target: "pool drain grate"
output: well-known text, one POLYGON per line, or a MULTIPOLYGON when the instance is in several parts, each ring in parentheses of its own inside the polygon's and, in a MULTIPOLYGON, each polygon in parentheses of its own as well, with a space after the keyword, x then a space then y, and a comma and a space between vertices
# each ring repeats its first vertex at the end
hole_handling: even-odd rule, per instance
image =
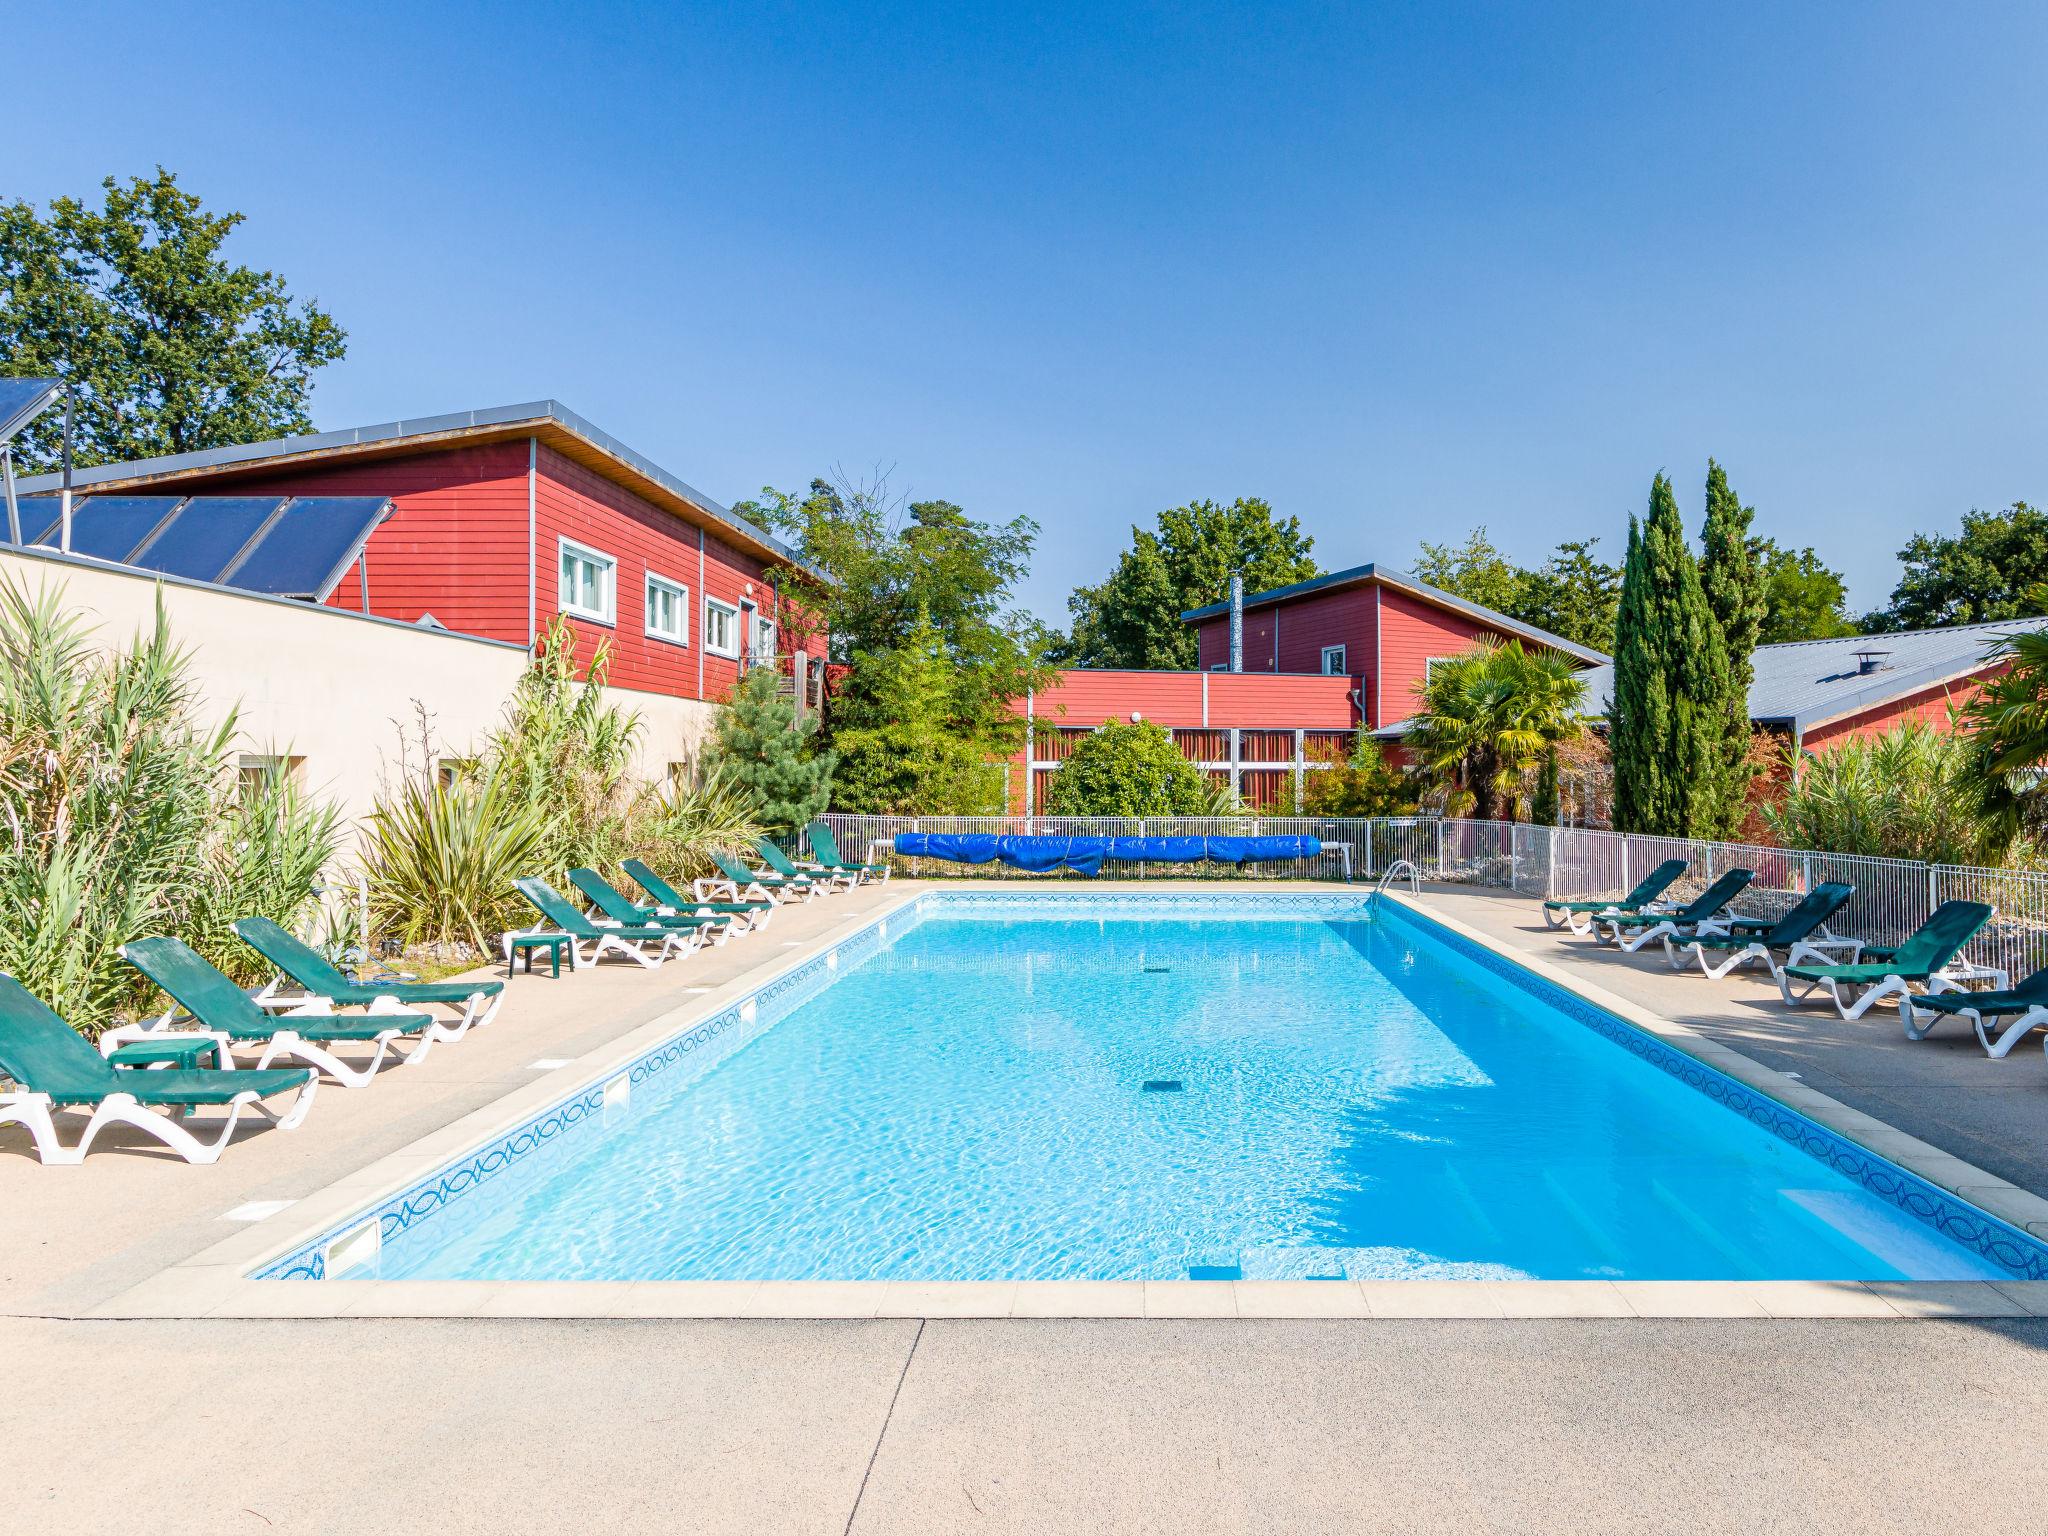
POLYGON ((1162 965, 1150 965, 1143 967, 1144 974, 1169 974, 1172 967, 1162 965))
POLYGON ((1141 1091, 1148 1092, 1183 1092, 1185 1087, 1181 1079, 1153 1079, 1144 1081, 1141 1091))

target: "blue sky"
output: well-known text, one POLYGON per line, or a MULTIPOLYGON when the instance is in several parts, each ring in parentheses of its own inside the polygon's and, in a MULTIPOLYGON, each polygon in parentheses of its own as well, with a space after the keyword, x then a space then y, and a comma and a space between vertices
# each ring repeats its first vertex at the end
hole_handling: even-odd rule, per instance
POLYGON ((320 299, 351 331, 350 357, 321 377, 314 414, 324 428, 553 395, 721 500, 830 470, 894 466, 893 487, 1044 526, 1028 603, 1058 621, 1070 588, 1105 573, 1133 523, 1189 498, 1260 494, 1309 526, 1325 565, 1412 561, 1418 538, 1456 538, 1476 522, 1532 562, 1558 538, 1601 534, 1611 556, 1658 468, 1673 473, 1694 523, 1710 452, 1780 541, 1815 544, 1849 575, 1859 608, 1885 598, 1910 531, 1954 528, 1965 509, 2048 498, 2048 284, 2042 283, 2048 6, 1599 4, 1150 7, 539 5, 66 5, 12 16, 0 194, 40 201, 164 163, 210 203, 249 214, 231 249, 320 299))

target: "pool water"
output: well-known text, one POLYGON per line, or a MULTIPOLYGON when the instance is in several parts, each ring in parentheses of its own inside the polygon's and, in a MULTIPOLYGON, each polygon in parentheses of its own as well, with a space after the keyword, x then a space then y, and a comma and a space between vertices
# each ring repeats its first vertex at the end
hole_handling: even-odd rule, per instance
POLYGON ((376 1272, 386 1278, 592 1279, 1755 1278, 1897 1279, 2006 1278, 2006 1272, 1472 961, 1409 920, 1189 916, 951 915, 928 902, 829 986, 694 1082, 649 1079, 619 1120, 512 1165, 477 1192, 386 1241, 376 1272))

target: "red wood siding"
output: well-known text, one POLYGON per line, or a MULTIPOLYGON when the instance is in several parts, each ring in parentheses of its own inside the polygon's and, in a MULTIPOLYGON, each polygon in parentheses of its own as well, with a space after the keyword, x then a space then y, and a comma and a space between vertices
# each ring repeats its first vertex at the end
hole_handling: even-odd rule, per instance
MULTIPOLYGON (((1367 584, 1311 594, 1280 604, 1247 611, 1245 618, 1244 668, 1246 672, 1321 673, 1323 647, 1342 644, 1346 649, 1345 671, 1354 677, 1370 672, 1374 630, 1372 585, 1367 584)), ((1228 616, 1201 622, 1197 634, 1199 664, 1205 670, 1228 662, 1228 616)))
POLYGON ((1976 694, 1983 680, 2005 669, 2002 665, 1971 677, 1925 689, 1808 730, 1802 742, 1805 750, 1817 753, 1852 737, 1880 735, 1908 721, 1945 728, 1951 708, 1962 708, 1976 694))
MULTIPOLYGON (((371 612, 412 623, 428 612, 449 630, 523 643, 527 637, 526 445, 523 441, 428 452, 377 462, 235 474, 194 474, 162 489, 188 494, 386 495, 394 500, 394 515, 373 534, 367 546, 371 612)), ((358 576, 351 571, 329 599, 330 606, 358 610, 362 604, 358 576)))
MULTIPOLYGON (((528 441, 441 450, 345 465, 182 477, 166 488, 193 494, 378 494, 393 498, 395 514, 373 534, 367 547, 371 612, 412 623, 428 612, 450 630, 525 644, 529 638, 528 441)), ((738 677, 738 661, 702 652, 701 693, 699 667, 705 593, 736 606, 751 600, 767 618, 779 618, 762 563, 706 532, 699 529, 544 445, 534 460, 532 573, 535 624, 542 628, 558 610, 560 539, 566 538, 616 559, 616 624, 609 626, 574 618, 579 664, 586 667, 601 635, 612 641, 610 680, 615 686, 688 698, 722 699, 738 677), (645 583, 650 570, 689 591, 687 645, 646 635, 645 583)), ((329 599, 331 607, 360 608, 362 589, 352 571, 329 599)), ((826 636, 817 632, 806 641, 814 654, 822 653, 826 636)))
POLYGON ((1379 649, 1381 673, 1373 693, 1375 729, 1412 716, 1421 707, 1416 690, 1425 679, 1429 658, 1455 656, 1482 639, 1501 640, 1507 638, 1459 612, 1437 606, 1392 586, 1382 586, 1379 649))
POLYGON ((1105 670, 1064 671, 1056 685, 1038 693, 1033 701, 1034 718, 1054 725, 1091 728, 1113 719, 1128 721, 1134 711, 1165 728, 1201 728, 1349 729, 1357 718, 1350 701, 1351 682, 1344 677, 1105 670), (1208 695, 1207 720, 1202 706, 1205 683, 1208 695))
POLYGON ((768 588, 764 564, 704 532, 700 567, 699 529, 653 506, 579 464, 542 447, 536 491, 541 610, 545 615, 558 611, 560 540, 565 538, 617 559, 616 624, 611 627, 574 617, 579 663, 586 665, 601 635, 612 640, 611 681, 619 687, 717 700, 727 695, 738 677, 738 661, 702 651, 704 596, 737 606, 746 601, 757 605, 765 617, 774 617, 774 596, 768 588), (684 586, 690 594, 687 647, 646 635, 645 584, 649 572, 684 586), (697 691, 701 655, 703 691, 697 691))

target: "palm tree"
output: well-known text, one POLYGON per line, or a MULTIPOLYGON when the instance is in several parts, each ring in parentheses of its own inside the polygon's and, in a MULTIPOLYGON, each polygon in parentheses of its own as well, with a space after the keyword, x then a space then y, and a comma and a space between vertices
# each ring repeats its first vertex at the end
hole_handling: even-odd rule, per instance
POLYGON ((2048 757, 2048 631, 2015 632, 2000 637, 1998 648, 1985 659, 2006 659, 2007 668, 1987 680, 1960 716, 1978 766, 1973 776, 1990 837, 2007 841, 2020 831, 2023 823, 2037 821, 2048 757))
POLYGON ((1418 691, 1421 716, 1407 740, 1424 774, 1440 783, 1469 790, 1479 819, 1513 818, 1522 777, 1552 745, 1578 733, 1583 684, 1571 659, 1554 651, 1527 652, 1518 640, 1502 644, 1484 643, 1450 660, 1438 662, 1418 691))

